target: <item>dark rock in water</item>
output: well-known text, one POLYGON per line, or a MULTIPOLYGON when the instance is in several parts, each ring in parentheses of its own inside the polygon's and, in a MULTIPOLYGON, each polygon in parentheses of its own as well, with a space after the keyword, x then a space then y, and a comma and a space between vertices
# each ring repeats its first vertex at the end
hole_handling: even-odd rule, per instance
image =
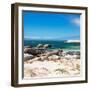
POLYGON ((37 48, 44 48, 42 49, 50 48, 52 46, 49 44, 44 44, 46 45, 40 44, 39 45, 38 43, 37 48))
POLYGON ((44 44, 46 45, 40 44, 38 44, 37 47, 38 48, 46 49, 51 47, 51 45, 49 44, 44 44))
POLYGON ((24 54, 24 61, 29 60, 33 58, 34 58, 34 56, 30 54, 24 54))
POLYGON ((39 44, 38 43, 37 48, 43 48, 43 45, 41 44, 39 44))
POLYGON ((36 48, 38 49, 32 48, 26 48, 24 51, 24 53, 26 53, 34 55, 41 54, 45 52, 45 49, 40 49, 36 48))
POLYGON ((45 48, 50 48, 52 46, 50 44, 46 44, 42 47, 45 48))

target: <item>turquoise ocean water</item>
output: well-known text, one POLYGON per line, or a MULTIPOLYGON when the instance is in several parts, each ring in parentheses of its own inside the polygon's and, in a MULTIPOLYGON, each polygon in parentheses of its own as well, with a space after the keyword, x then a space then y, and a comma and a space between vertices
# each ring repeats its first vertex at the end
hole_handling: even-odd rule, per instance
POLYGON ((66 43, 65 41, 61 41, 47 40, 24 40, 24 46, 30 46, 30 45, 34 47, 35 47, 39 44, 50 44, 52 47, 48 49, 58 49, 71 50, 80 50, 80 43, 66 43))

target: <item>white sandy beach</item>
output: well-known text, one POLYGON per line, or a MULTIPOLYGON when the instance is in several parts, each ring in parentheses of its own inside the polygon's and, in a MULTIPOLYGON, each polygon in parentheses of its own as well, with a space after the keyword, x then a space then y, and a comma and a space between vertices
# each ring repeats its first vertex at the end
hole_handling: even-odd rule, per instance
POLYGON ((80 74, 80 55, 76 55, 76 54, 71 55, 63 51, 64 52, 59 55, 56 55, 55 53, 56 51, 54 50, 53 52, 49 52, 42 54, 41 54, 38 56, 31 59, 27 60, 24 61, 24 77, 34 77, 32 78, 36 77, 34 78, 39 77, 39 78, 43 77, 60 77, 75 76, 79 76, 80 74))

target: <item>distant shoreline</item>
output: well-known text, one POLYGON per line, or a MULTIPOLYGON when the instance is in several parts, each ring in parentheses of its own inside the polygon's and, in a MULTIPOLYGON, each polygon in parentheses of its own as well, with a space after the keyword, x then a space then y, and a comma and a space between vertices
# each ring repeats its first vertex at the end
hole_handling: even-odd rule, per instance
POLYGON ((80 40, 67 40, 66 43, 80 43, 80 40))

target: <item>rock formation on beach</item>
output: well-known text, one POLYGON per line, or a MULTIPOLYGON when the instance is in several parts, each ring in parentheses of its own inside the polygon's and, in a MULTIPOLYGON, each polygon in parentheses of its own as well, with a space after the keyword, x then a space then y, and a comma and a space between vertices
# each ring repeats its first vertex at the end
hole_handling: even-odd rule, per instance
POLYGON ((52 47, 50 44, 44 44, 46 45, 40 44, 39 44, 35 47, 39 48, 43 48, 46 49, 52 47))
POLYGON ((41 44, 39 44, 35 47, 39 48, 43 48, 43 45, 41 44))
POLYGON ((46 44, 42 47, 46 49, 47 48, 53 47, 49 44, 46 44))
POLYGON ((24 53, 26 53, 34 55, 41 54, 45 52, 45 49, 32 48, 25 48, 24 51, 24 53))
POLYGON ((48 44, 42 45, 44 44, 39 44, 35 47, 24 47, 24 77, 58 77, 71 76, 80 75, 80 51, 65 51, 60 49, 58 50, 48 50, 47 48, 51 47, 52 46, 48 44))

